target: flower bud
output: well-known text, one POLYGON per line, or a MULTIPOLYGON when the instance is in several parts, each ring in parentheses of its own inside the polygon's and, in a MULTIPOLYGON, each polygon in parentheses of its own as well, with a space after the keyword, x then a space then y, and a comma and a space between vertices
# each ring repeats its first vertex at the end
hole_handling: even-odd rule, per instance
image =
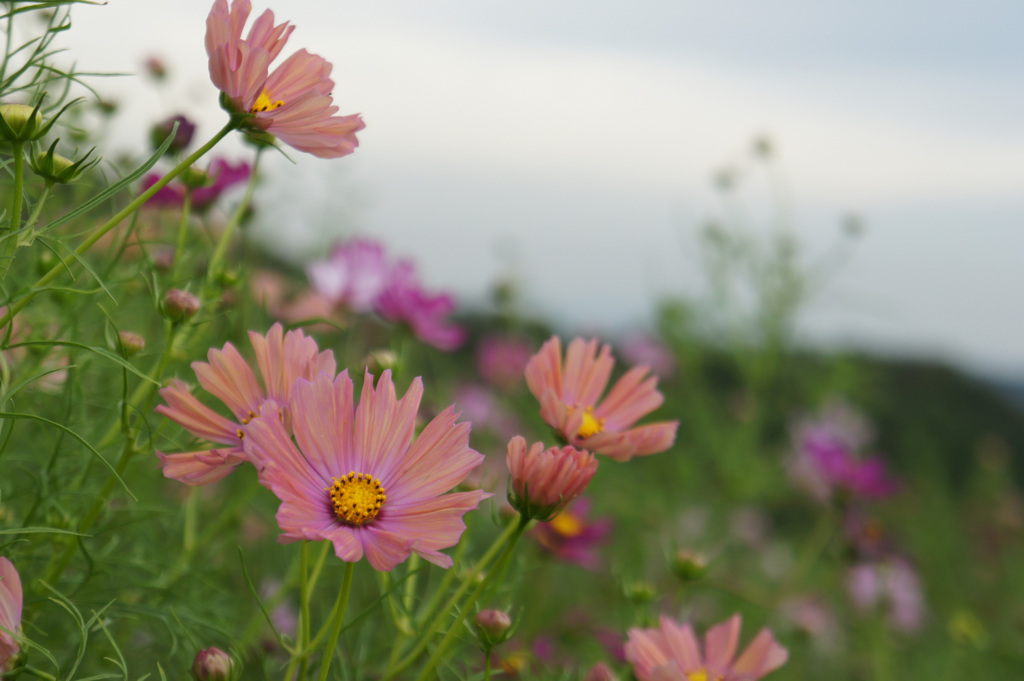
POLYGON ((624 587, 624 595, 631 601, 638 604, 648 603, 654 599, 657 594, 654 586, 648 582, 642 581, 638 581, 629 584, 624 587))
POLYGON ((597 469, 598 463, 591 453, 570 446, 545 448, 542 443, 535 443, 527 450, 525 438, 517 435, 508 442, 506 462, 510 473, 508 502, 526 518, 549 521, 557 515, 586 488, 597 469))
POLYGON ((671 566, 672 572, 683 582, 691 582, 700 580, 705 576, 707 569, 707 560, 703 555, 683 549, 679 549, 672 558, 671 566))
POLYGON ((43 126, 42 116, 37 107, 20 104, 2 104, 0 108, 0 136, 11 142, 22 142, 37 139, 43 126))
POLYGON ((364 359, 362 363, 371 373, 378 374, 385 370, 397 370, 399 367, 399 361, 394 352, 384 349, 378 349, 370 352, 364 359))
POLYGON ((79 161, 73 161, 61 155, 54 153, 58 140, 55 140, 48 150, 37 154, 29 160, 30 166, 34 172, 45 180, 65 184, 72 182, 82 175, 88 169, 99 163, 100 158, 88 159, 93 150, 88 151, 79 161))
POLYGON ((130 331, 119 331, 119 340, 120 346, 128 357, 132 356, 143 350, 146 344, 144 337, 137 333, 130 331))
POLYGON ((475 624, 482 640, 486 645, 491 646, 497 645, 506 639, 506 635, 511 627, 511 620, 508 614, 502 611, 496 610, 482 610, 475 616, 475 624))
POLYGON ((165 153, 174 154, 184 151, 192 141, 196 128, 194 124, 184 116, 179 114, 154 125, 150 131, 150 140, 153 150, 158 149, 171 134, 177 122, 177 129, 172 140, 165 153))
POLYGON ((584 679, 584 681, 616 681, 616 677, 608 665, 603 662, 599 662, 590 669, 584 679))
POLYGON ((166 317, 173 321, 181 321, 190 318, 198 312, 200 305, 198 298, 194 295, 186 291, 178 289, 169 289, 164 296, 163 312, 166 317))
POLYGON ((197 681, 229 681, 232 676, 234 663, 229 654, 215 647, 210 647, 197 653, 191 668, 191 672, 197 681))

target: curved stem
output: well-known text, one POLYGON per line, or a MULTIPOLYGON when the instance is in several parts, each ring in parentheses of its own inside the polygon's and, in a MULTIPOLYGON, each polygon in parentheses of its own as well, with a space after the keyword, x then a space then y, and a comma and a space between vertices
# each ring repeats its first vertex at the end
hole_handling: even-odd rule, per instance
MULTIPOLYGON (((339 593, 338 600, 334 609, 332 629, 326 645, 324 649, 319 676, 319 681, 326 681, 340 634, 351 588, 355 563, 349 561, 346 565, 346 570, 342 587, 339 593)), ((291 681, 289 678, 284 681, 291 681)))
POLYGON ((183 259, 187 238, 188 225, 191 209, 192 189, 190 188, 185 191, 182 207, 182 214, 179 226, 171 278, 172 286, 178 285, 181 269, 181 263, 183 259))
POLYGON ((224 229, 218 241, 213 254, 209 262, 207 272, 207 285, 211 284, 219 273, 220 267, 234 232, 243 218, 250 204, 256 186, 260 160, 262 156, 262 149, 256 155, 246 191, 239 205, 224 229))
POLYGON ((14 166, 14 185, 13 194, 11 199, 10 212, 3 250, 3 258, 0 264, 0 278, 5 277, 14 257, 18 241, 18 233, 21 228, 21 218, 24 187, 24 142, 12 142, 14 166))

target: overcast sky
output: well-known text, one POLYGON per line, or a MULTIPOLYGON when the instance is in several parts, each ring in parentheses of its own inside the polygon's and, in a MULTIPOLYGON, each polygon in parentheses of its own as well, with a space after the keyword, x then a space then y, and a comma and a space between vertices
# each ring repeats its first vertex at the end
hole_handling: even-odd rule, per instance
MULTIPOLYGON (((868 228, 853 257, 806 309, 802 327, 806 338, 940 358, 993 374, 1024 376, 1024 40, 1024 2, 751 0, 605 2, 590 0, 340 2, 336 0, 290 0, 269 5, 297 26, 286 53, 303 46, 335 63, 335 99, 343 113, 361 112, 368 123, 356 155, 337 161, 269 159, 267 192, 259 199, 263 232, 288 235, 285 244, 296 258, 324 249, 332 236, 357 232, 380 236, 398 254, 417 258, 428 282, 473 302, 498 275, 514 271, 532 308, 578 327, 619 326, 648 320, 656 296, 699 289, 692 248, 694 229, 721 212, 710 178, 721 167, 743 159, 754 135, 767 134, 776 142, 790 224, 813 255, 828 251, 844 215, 858 213, 868 228)), ((102 83, 127 107, 116 140, 143 140, 148 121, 180 111, 202 121, 205 135, 224 123, 208 76, 202 42, 209 0, 177 0, 172 13, 158 0, 110 0, 106 7, 77 7, 66 43, 82 70, 137 71, 144 56, 159 55, 171 67, 171 87, 160 90, 140 77, 126 77, 102 83)), ((749 189, 755 208, 763 187, 749 189)))

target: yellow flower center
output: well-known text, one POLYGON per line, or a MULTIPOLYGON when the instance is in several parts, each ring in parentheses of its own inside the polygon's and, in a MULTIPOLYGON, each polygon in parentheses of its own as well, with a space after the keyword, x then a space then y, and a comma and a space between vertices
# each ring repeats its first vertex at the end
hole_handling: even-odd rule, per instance
POLYGON ((329 491, 335 514, 339 521, 349 525, 359 527, 375 519, 386 500, 386 495, 379 479, 367 474, 351 472, 346 476, 334 479, 329 491))
POLYGON ((703 668, 696 671, 686 674, 687 681, 724 681, 724 676, 718 675, 709 678, 708 672, 703 668))
POLYGON ((254 114, 273 110, 279 108, 284 105, 284 100, 279 100, 273 101, 265 89, 260 94, 250 110, 250 113, 254 114))
MULTIPOLYGON (((584 439, 596 435, 604 430, 604 419, 599 419, 593 416, 594 407, 585 407, 583 413, 583 417, 581 425, 577 433, 577 438, 584 439)), ((576 407, 568 407, 568 414, 571 416, 576 407)))
POLYGON ((581 534, 584 528, 583 522, 577 517, 569 513, 563 512, 550 521, 549 525, 555 532, 564 537, 570 538, 578 536, 581 534))

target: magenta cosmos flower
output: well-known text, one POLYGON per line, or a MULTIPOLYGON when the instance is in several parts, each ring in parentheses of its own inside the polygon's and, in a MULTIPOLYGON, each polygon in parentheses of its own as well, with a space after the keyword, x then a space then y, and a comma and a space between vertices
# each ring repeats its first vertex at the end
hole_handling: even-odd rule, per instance
POLYGON ((735 659, 742 622, 738 614, 726 621, 711 628, 706 634, 703 652, 689 623, 680 625, 664 615, 660 619, 660 628, 631 629, 625 648, 626 658, 632 665, 638 681, 755 681, 783 665, 788 658, 788 651, 777 643, 768 629, 763 629, 740 656, 735 659))
POLYGON ((540 401, 542 418, 565 438, 568 443, 622 461, 638 456, 662 452, 673 445, 679 421, 663 422, 633 427, 636 422, 662 404, 663 396, 656 389, 657 377, 648 377, 647 366, 637 366, 626 372, 603 398, 614 364, 609 345, 602 345, 599 353, 597 340, 575 339, 569 344, 563 365, 561 346, 558 337, 552 337, 527 364, 525 374, 530 391, 540 401))
POLYGON ((253 23, 246 38, 242 39, 242 32, 251 10, 250 0, 233 0, 229 9, 227 0, 215 0, 207 21, 206 44, 211 80, 223 93, 222 100, 232 112, 251 114, 247 125, 278 137, 293 148, 324 158, 336 158, 352 153, 358 144, 356 133, 365 127, 359 115, 338 116, 331 94, 335 85, 330 76, 332 66, 326 60, 303 49, 290 56, 271 72, 269 66, 279 55, 294 27, 286 23, 275 25, 273 12, 267 9, 253 23))
POLYGON ((546 551, 559 560, 576 565, 588 570, 595 571, 601 567, 601 548, 606 542, 613 529, 613 521, 609 518, 590 519, 590 502, 588 498, 581 496, 551 521, 538 523, 529 533, 546 551))
POLYGON ((365 556, 375 570, 389 571, 415 553, 440 567, 451 567, 452 559, 439 551, 457 544, 465 528, 462 516, 490 495, 480 490, 446 494, 484 459, 469 446, 470 423, 456 423, 457 415, 452 406, 433 419, 413 442, 417 410, 423 390, 421 380, 416 378, 403 398, 398 401, 389 370, 382 374, 375 389, 372 374, 366 372, 359 407, 354 406, 353 385, 346 369, 333 380, 323 372, 311 381, 297 380, 290 406, 296 446, 276 414, 278 406, 268 401, 261 417, 245 427, 245 450, 261 463, 260 481, 282 501, 277 514, 282 542, 332 540, 338 557, 351 563, 365 556))
POLYGON ((18 573, 11 562, 6 557, 0 557, 0 673, 12 670, 18 661, 19 645, 11 633, 20 634, 21 626, 23 597, 21 581, 18 573))
POLYGON ((506 462, 510 475, 509 503, 527 518, 548 521, 557 515, 587 487, 596 472, 598 463, 591 453, 570 446, 545 448, 543 443, 534 443, 527 451, 526 440, 518 434, 508 442, 506 462))
POLYGON ((228 342, 221 350, 211 349, 208 354, 209 363, 195 362, 191 365, 201 386, 228 407, 235 420, 225 418, 200 402, 181 381, 176 381, 159 391, 167 404, 158 406, 155 411, 168 417, 199 438, 225 446, 207 450, 170 454, 158 453, 165 476, 190 485, 203 485, 220 480, 246 459, 242 444, 244 434, 242 428, 259 414, 264 401, 271 400, 283 410, 288 406, 293 384, 297 378, 311 378, 321 371, 333 374, 337 367, 332 351, 319 352, 316 342, 297 329, 284 334, 280 324, 274 324, 265 337, 250 330, 249 337, 255 352, 261 381, 233 345, 228 342))
MULTIPOLYGON (((252 172, 249 164, 243 161, 233 164, 221 157, 213 160, 206 174, 210 183, 204 186, 191 189, 191 206, 198 211, 202 211, 211 205, 229 188, 248 181, 252 172)), ((181 182, 172 182, 160 189, 150 198, 147 205, 152 206, 177 207, 183 206, 187 189, 181 182)), ((149 173, 143 180, 142 190, 148 189, 163 177, 157 173, 149 173)))
POLYGON ((401 260, 393 270, 386 286, 375 301, 375 308, 378 314, 385 319, 408 326, 417 338, 441 350, 454 350, 466 339, 464 329, 448 323, 447 318, 454 309, 454 302, 448 294, 431 295, 420 286, 413 263, 401 260))

